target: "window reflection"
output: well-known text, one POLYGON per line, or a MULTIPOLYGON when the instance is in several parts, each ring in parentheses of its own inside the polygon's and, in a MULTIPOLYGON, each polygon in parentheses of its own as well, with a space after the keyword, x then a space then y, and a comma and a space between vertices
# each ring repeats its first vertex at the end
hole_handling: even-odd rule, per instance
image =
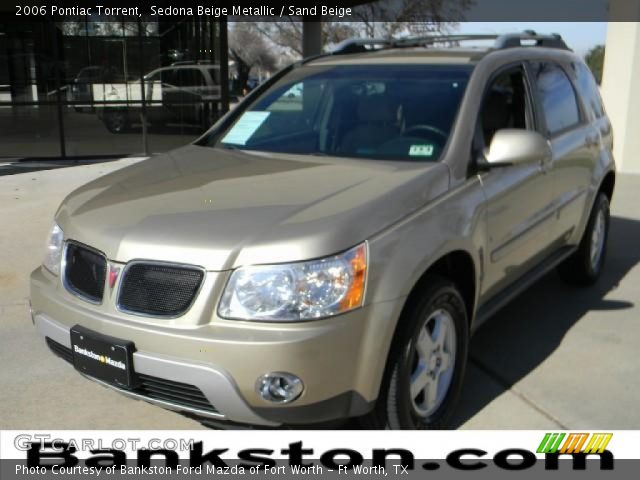
POLYGON ((63 150, 69 156, 141 153, 147 148, 151 154, 189 143, 217 120, 221 107, 219 35, 216 22, 175 17, 167 20, 100 17, 67 17, 60 22, 41 21, 12 23, 8 17, 0 17, 0 128, 3 132, 0 141, 3 156, 59 156, 63 150), (17 136, 10 140, 4 133, 10 131, 17 136))

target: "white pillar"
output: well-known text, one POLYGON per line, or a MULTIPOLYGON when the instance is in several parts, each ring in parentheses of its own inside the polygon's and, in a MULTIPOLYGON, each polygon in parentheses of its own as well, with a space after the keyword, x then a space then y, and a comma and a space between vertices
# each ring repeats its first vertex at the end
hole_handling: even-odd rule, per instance
MULTIPOLYGON (((620 22, 610 21, 608 27, 602 86, 601 91, 605 105, 613 126, 614 140, 614 154, 619 171, 640 173, 640 22, 620 22)), ((620 18, 640 20, 640 3, 623 0, 609 0, 611 19, 620 18)))

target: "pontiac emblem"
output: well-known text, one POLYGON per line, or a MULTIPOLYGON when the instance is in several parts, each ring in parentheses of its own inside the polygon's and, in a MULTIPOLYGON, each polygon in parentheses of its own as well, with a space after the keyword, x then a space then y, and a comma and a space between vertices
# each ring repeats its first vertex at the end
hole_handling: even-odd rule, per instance
POLYGON ((109 267, 109 271, 108 280, 110 289, 113 289, 120 271, 120 267, 115 267, 111 265, 109 267))

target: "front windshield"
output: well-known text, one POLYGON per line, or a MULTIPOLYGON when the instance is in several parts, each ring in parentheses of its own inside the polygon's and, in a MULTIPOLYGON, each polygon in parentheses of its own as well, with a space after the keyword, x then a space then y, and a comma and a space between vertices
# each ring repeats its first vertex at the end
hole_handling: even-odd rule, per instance
POLYGON ((286 75, 253 102, 224 130, 212 133, 205 141, 207 145, 225 148, 283 153, 336 156, 375 159, 422 161, 437 161, 446 143, 472 68, 468 65, 351 65, 307 66, 296 69, 286 75))

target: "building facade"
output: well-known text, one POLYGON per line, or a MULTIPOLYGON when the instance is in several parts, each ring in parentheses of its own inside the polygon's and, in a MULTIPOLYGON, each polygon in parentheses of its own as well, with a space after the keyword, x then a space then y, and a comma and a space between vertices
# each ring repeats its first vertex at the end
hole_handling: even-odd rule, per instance
POLYGON ((185 18, 171 17, 170 21, 105 17, 68 17, 52 19, 37 17, 32 21, 16 21, 16 17, 9 13, 0 15, 0 157, 29 157, 48 158, 143 154, 165 151, 191 141, 212 124, 228 107, 228 99, 227 70, 226 23, 207 18, 185 18))

